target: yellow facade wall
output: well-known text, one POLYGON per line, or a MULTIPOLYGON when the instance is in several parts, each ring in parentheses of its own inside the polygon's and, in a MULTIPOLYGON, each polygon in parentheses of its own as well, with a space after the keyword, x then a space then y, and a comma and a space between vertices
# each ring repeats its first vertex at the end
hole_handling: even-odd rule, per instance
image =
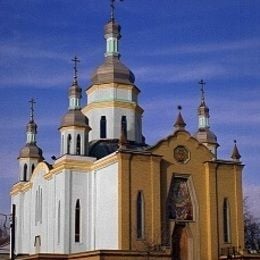
MULTIPOLYGON (((120 250, 149 250, 148 248, 152 246, 164 246, 164 242, 171 238, 171 234, 174 225, 174 221, 168 221, 166 214, 166 201, 173 176, 184 176, 188 178, 193 205, 193 210, 194 220, 186 223, 187 231, 190 237, 189 248, 189 259, 196 259, 204 260, 213 259, 219 259, 223 247, 235 247, 242 250, 244 248, 242 206, 242 189, 241 176, 243 166, 238 162, 216 160, 214 156, 205 146, 201 144, 187 132, 185 130, 175 132, 174 134, 161 141, 147 152, 133 152, 125 150, 118 153, 119 169, 119 198, 120 234, 120 250), (141 240, 136 239, 136 202, 138 191, 143 191, 145 202, 145 238, 141 240), (224 243, 223 224, 223 201, 227 197, 230 205, 231 233, 231 239, 230 243, 224 243), (178 162, 174 156, 174 149, 180 145, 185 147, 189 152, 189 159, 184 163, 178 162)), ((166 247, 166 251, 172 250, 166 247)))

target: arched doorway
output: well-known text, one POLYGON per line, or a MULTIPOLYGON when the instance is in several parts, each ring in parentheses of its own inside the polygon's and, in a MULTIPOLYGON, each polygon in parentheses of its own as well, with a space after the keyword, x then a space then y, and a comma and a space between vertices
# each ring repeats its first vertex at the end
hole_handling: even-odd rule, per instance
POLYGON ((172 238, 171 243, 172 241, 172 259, 177 260, 191 260, 193 255, 192 252, 193 248, 192 243, 192 238, 188 228, 185 223, 176 223, 172 234, 172 238))

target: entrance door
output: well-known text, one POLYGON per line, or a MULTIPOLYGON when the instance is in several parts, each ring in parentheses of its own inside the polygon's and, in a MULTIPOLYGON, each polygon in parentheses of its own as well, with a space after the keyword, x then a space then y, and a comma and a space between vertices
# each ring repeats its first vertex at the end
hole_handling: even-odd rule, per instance
POLYGON ((190 252, 188 251, 193 249, 192 248, 190 244, 189 246, 189 236, 186 225, 184 224, 179 224, 177 222, 173 231, 172 238, 172 259, 175 260, 189 260, 192 252, 190 252))

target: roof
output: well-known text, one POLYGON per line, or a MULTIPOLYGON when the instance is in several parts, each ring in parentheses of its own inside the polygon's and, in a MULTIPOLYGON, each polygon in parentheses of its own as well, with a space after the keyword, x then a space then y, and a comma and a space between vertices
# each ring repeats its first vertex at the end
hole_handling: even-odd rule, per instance
MULTIPOLYGON (((93 157, 97 157, 95 158, 100 159, 120 149, 119 139, 101 139, 99 140, 95 140, 90 142, 89 145, 89 152, 88 156, 93 157)), ((125 146, 125 148, 129 151, 145 151, 148 147, 148 145, 143 143, 137 143, 133 141, 126 141, 125 146)))
POLYGON ((43 160, 44 159, 42 155, 42 149, 37 146, 36 143, 27 143, 20 151, 18 159, 21 158, 35 158, 43 160))
POLYGON ((106 57, 104 63, 98 67, 91 77, 92 84, 116 83, 130 84, 134 84, 135 80, 135 77, 131 70, 126 67, 120 60, 118 57, 111 56, 107 56, 109 57, 106 57))
POLYGON ((215 134, 211 131, 210 132, 209 128, 200 128, 196 133, 195 135, 194 135, 199 142, 204 143, 208 143, 217 144, 217 138, 215 134))
POLYGON ((61 121, 60 128, 70 126, 76 126, 90 128, 88 125, 88 121, 87 119, 81 111, 80 109, 76 109, 74 110, 69 110, 63 117, 61 121))

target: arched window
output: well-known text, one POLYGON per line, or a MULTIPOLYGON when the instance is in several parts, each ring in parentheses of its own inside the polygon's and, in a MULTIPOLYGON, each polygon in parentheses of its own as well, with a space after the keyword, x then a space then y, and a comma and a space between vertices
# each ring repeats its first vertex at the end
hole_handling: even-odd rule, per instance
POLYGON ((69 134, 67 138, 67 154, 70 154, 71 152, 71 148, 72 138, 70 134, 69 134))
POLYGON ((39 222, 40 224, 42 223, 43 203, 42 189, 39 185, 36 191, 35 198, 35 224, 36 226, 39 222))
POLYGON ((174 219, 178 221, 192 221, 194 218, 193 202, 192 201, 190 189, 188 183, 188 178, 184 177, 173 177, 171 181, 171 183, 168 195, 167 202, 167 214, 169 219, 174 219))
POLYGON ((27 181, 27 171, 28 167, 27 164, 24 164, 23 171, 23 181, 27 181))
POLYGON ((122 116, 121 121, 121 127, 122 131, 127 139, 127 121, 126 116, 122 116))
POLYGON ((81 138, 79 134, 77 135, 76 146, 76 155, 80 155, 81 149, 81 138))
POLYGON ((136 223, 137 235, 137 239, 143 239, 144 237, 144 199, 142 191, 139 191, 137 195, 137 199, 136 204, 137 202, 136 209, 136 223))
POLYGON ((75 215, 75 242, 80 242, 80 202, 79 198, 76 202, 75 215))
POLYGON ((107 126, 105 125, 107 125, 106 118, 105 116, 101 116, 100 125, 100 138, 106 138, 107 135, 106 130, 107 126))
POLYGON ((230 242, 230 210, 228 200, 227 198, 224 199, 223 210, 223 226, 224 238, 224 242, 226 243, 230 242))
POLYGON ((34 170, 35 169, 35 165, 33 163, 32 166, 32 174, 34 170))

